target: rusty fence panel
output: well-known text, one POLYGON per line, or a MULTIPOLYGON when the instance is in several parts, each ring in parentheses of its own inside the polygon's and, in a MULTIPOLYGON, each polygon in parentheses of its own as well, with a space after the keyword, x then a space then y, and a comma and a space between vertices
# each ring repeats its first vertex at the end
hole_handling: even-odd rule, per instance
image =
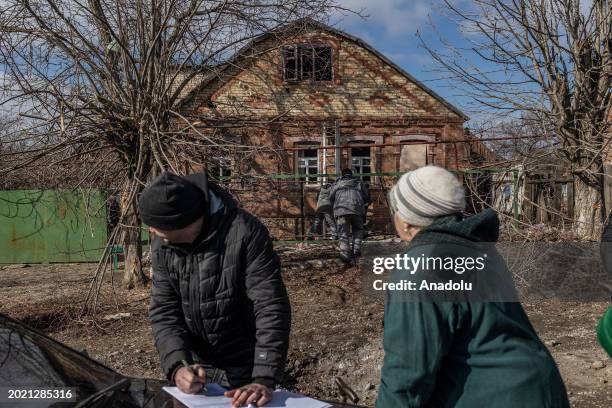
POLYGON ((99 260, 107 240, 107 214, 105 195, 102 191, 90 189, 73 190, 16 190, 0 191, 0 263, 86 262, 99 260))

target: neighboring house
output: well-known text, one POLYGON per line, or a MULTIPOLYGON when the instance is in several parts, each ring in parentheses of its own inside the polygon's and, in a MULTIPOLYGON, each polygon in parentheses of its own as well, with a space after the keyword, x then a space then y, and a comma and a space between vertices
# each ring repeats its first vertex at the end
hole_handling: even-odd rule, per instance
POLYGON ((490 159, 488 149, 464 130, 466 115, 362 40, 312 20, 300 21, 260 36, 245 47, 228 63, 214 67, 209 74, 195 78, 184 94, 182 115, 202 125, 197 130, 204 134, 222 123, 228 141, 245 147, 235 149, 236 155, 219 157, 213 152, 203 152, 210 164, 207 169, 215 176, 236 176, 228 185, 240 200, 241 205, 264 219, 276 238, 301 237, 313 213, 318 185, 327 178, 321 174, 335 174, 343 167, 351 167, 358 173, 371 173, 362 177, 370 184, 373 202, 369 212, 373 231, 390 232, 385 192, 399 173, 433 163, 452 169, 478 166, 490 159), (291 174, 312 175, 299 184, 291 174))

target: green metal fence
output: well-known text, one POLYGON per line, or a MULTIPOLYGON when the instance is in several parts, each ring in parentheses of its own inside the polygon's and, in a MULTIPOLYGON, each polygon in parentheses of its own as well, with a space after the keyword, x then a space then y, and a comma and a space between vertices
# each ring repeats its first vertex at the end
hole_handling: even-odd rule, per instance
POLYGON ((47 190, 43 191, 27 190, 18 190, 0 191, 0 263, 86 262, 99 260, 107 239, 106 206, 104 193, 98 190, 88 189, 86 190, 47 190))

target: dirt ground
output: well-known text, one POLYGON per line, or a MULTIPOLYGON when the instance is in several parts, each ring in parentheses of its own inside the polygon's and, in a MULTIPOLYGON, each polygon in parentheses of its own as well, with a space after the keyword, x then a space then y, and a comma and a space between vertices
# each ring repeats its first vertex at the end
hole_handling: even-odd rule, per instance
MULTIPOLYGON (((284 276, 293 307, 293 319, 290 351, 284 386, 315 397, 340 400, 340 396, 332 380, 338 375, 354 389, 363 404, 372 406, 376 396, 383 354, 381 341, 383 304, 361 296, 361 279, 358 267, 345 268, 337 261, 332 247, 312 244, 279 248, 284 267, 284 276)), ((91 357, 126 375, 162 378, 159 363, 147 319, 149 289, 124 290, 118 287, 122 277, 116 272, 114 291, 108 277, 101 296, 101 306, 97 320, 78 318, 81 303, 87 291, 90 276, 95 268, 92 264, 22 265, 0 266, 0 312, 22 320, 75 348, 86 349, 91 357)), ((594 327, 607 306, 605 302, 593 303, 574 303, 554 301, 524 305, 536 329, 551 351, 559 366, 569 392, 573 408, 612 407, 612 363, 597 344, 594 327)))

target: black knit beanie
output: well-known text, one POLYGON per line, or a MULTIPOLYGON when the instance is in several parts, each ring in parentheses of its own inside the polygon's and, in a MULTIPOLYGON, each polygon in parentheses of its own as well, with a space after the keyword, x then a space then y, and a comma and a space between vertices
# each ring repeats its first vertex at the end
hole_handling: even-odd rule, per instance
POLYGON ((204 194, 193 184, 179 176, 168 172, 164 172, 156 178, 143 190, 139 202, 139 208, 142 221, 149 226, 164 230, 178 230, 191 224, 204 214, 204 194))

